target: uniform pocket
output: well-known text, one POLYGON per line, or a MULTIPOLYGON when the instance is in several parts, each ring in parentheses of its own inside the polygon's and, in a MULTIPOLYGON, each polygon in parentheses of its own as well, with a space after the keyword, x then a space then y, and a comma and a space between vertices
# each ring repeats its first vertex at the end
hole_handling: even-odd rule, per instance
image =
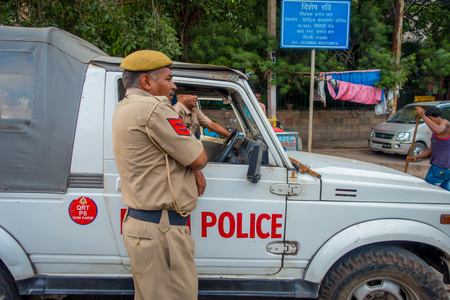
POLYGON ((149 246, 154 240, 148 237, 136 236, 131 235, 127 235, 127 237, 129 241, 130 244, 136 246, 140 245, 146 247, 144 246, 149 246))
POLYGON ((146 222, 134 219, 129 217, 127 220, 127 224, 124 224, 124 235, 128 240, 131 245, 143 245, 151 243, 158 240, 158 235, 159 231, 157 227, 157 224, 153 223, 146 222))

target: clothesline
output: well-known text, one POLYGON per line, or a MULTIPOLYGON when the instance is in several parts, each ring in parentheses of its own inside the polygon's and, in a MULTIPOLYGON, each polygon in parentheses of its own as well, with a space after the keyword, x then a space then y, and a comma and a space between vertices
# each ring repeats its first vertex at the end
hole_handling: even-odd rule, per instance
MULTIPOLYGON (((363 104, 371 104, 375 105, 375 110, 376 114, 388 114, 392 106, 392 95, 391 90, 385 97, 385 90, 382 89, 375 86, 375 83, 381 80, 381 69, 376 69, 372 70, 343 71, 333 72, 317 72, 313 75, 318 87, 317 91, 320 101, 326 106, 325 82, 326 83, 330 96, 336 100, 355 102, 363 104)), ((310 72, 293 72, 306 78, 310 78, 310 72)))

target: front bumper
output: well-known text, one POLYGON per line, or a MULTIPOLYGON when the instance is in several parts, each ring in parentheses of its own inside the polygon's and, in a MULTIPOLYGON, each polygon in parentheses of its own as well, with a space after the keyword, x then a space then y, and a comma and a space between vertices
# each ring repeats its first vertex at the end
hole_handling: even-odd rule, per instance
POLYGON ((411 146, 411 142, 404 142, 396 141, 392 139, 383 139, 372 137, 370 137, 368 141, 369 143, 369 147, 374 151, 378 151, 386 153, 395 154, 407 155, 409 152, 411 146))

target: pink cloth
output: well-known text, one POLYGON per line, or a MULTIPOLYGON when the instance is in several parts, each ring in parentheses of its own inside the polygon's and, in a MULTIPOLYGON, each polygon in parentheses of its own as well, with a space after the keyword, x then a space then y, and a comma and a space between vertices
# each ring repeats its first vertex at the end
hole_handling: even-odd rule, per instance
POLYGON ((355 102, 366 104, 378 104, 382 98, 382 94, 383 90, 380 88, 362 85, 336 80, 338 83, 338 93, 337 95, 330 82, 327 82, 329 92, 333 99, 346 101, 355 102))

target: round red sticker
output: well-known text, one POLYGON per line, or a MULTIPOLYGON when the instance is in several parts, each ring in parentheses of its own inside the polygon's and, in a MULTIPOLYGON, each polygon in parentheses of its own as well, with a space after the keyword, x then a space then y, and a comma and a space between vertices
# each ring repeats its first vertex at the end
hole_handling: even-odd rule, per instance
POLYGON ((87 197, 81 197, 72 201, 69 207, 69 214, 72 220, 76 223, 81 225, 85 225, 89 224, 94 221, 97 215, 97 207, 94 201, 87 197))

